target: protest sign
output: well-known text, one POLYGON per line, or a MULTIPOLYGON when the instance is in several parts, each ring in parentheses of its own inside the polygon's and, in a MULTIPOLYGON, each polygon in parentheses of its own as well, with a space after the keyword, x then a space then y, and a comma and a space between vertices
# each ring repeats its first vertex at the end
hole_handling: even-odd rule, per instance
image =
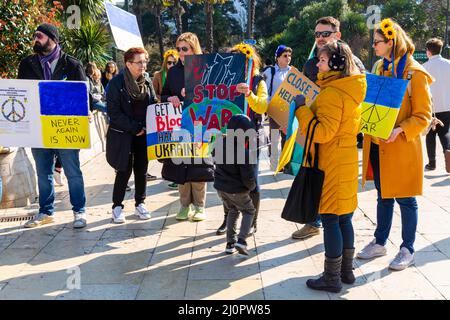
POLYGON ((88 91, 88 82, 72 81, 11 80, 2 79, 0 83, 0 145, 5 146, 65 149, 77 149, 90 148, 90 142, 88 112, 89 108, 88 91))
POLYGON ((365 134, 384 139, 389 137, 393 129, 409 82, 406 80, 370 74, 366 74, 367 86, 367 90, 365 99, 362 105, 361 122, 361 126, 360 131, 365 134))
POLYGON ((136 16, 130 13, 115 6, 111 3, 105 1, 105 6, 107 15, 111 30, 116 46, 119 50, 126 51, 132 47, 144 47, 141 36, 137 21, 136 16))
MULTIPOLYGON (((307 101, 306 100, 307 106, 311 104, 319 93, 320 89, 319 87, 296 68, 292 67, 284 80, 270 101, 268 111, 269 116, 277 122, 282 128, 287 128, 289 117, 289 107, 291 103, 297 95, 302 94, 306 97, 307 101)), ((296 142, 303 145, 304 141, 304 137, 301 136, 300 131, 297 131, 296 142)))

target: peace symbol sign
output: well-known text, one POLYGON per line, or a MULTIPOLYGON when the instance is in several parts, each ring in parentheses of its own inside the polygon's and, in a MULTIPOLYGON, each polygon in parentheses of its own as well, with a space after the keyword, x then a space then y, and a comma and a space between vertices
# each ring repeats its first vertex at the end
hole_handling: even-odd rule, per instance
POLYGON ((14 98, 10 98, 3 103, 1 109, 2 113, 6 120, 10 121, 11 122, 18 122, 24 119, 25 117, 25 108, 22 102, 14 98))

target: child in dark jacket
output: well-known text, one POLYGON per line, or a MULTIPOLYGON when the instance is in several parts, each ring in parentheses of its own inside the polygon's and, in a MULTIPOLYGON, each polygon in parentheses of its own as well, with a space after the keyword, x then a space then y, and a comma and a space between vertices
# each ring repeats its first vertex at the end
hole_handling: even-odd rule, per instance
POLYGON ((232 255, 236 248, 241 255, 248 255, 246 239, 248 235, 253 222, 254 215, 256 211, 250 196, 250 191, 255 189, 256 185, 256 179, 254 167, 256 164, 256 142, 257 134, 254 123, 246 115, 235 115, 230 119, 227 129, 232 131, 228 131, 226 136, 222 140, 222 149, 219 142, 216 145, 215 158, 216 162, 214 186, 223 202, 224 208, 228 211, 227 222, 227 243, 225 252, 232 255), (243 214, 239 235, 236 232, 236 227, 239 211, 243 214), (255 147, 250 152, 248 146, 255 147), (246 138, 239 137, 242 133, 246 138), (218 147, 222 154, 218 154, 218 147), (232 155, 228 154, 231 152, 235 153, 232 155))

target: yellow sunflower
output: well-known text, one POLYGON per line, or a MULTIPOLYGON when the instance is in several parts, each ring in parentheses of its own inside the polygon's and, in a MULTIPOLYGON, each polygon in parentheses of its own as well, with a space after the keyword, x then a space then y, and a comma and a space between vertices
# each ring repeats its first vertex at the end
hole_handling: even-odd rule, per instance
POLYGON ((239 50, 239 51, 245 55, 246 55, 246 58, 249 59, 252 57, 253 53, 253 48, 252 50, 251 46, 241 43, 235 46, 235 48, 239 50))
POLYGON ((385 30, 389 28, 393 28, 393 24, 394 25, 391 19, 387 18, 383 20, 382 20, 380 24, 380 26, 383 32, 385 32, 385 30))
POLYGON ((389 27, 391 28, 388 28, 384 30, 383 31, 385 37, 389 40, 394 40, 396 36, 396 31, 393 27, 389 27))
POLYGON ((165 59, 169 56, 171 55, 175 57, 176 58, 178 58, 178 52, 172 49, 168 50, 164 53, 164 54, 163 58, 165 59))

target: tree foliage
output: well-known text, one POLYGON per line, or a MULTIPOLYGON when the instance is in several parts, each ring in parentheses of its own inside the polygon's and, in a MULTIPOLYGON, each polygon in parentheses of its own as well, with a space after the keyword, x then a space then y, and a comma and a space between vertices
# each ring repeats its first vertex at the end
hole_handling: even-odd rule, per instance
POLYGON ((60 25, 58 18, 63 8, 58 1, 49 2, 44 0, 16 0, 12 1, 0 1, 0 77, 5 78, 15 78, 17 74, 17 70, 19 63, 23 58, 32 53, 32 37, 38 25, 45 22, 54 24, 58 26, 60 25))

